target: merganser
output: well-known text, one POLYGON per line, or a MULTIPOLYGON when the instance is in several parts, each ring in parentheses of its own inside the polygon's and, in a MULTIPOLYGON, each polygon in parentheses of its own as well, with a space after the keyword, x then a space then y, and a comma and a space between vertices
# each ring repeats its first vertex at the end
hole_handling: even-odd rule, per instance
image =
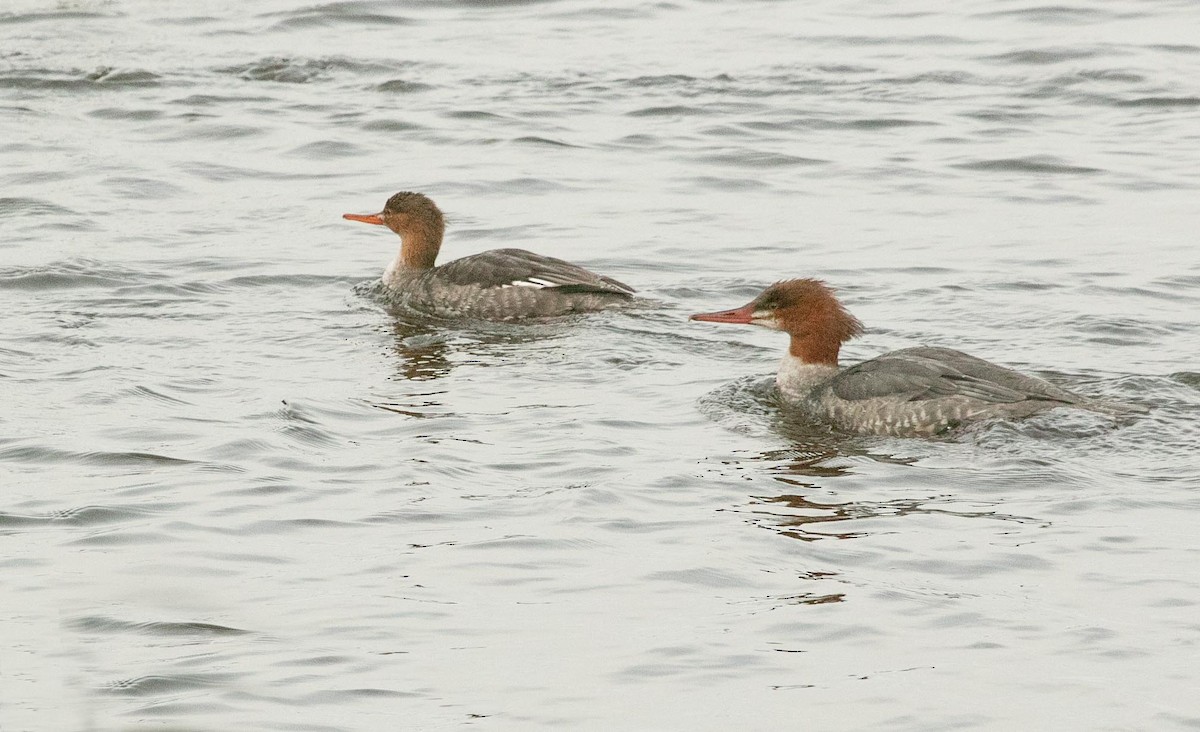
POLYGON ((1057 407, 1082 408, 1115 416, 1137 410, 1133 407, 1101 403, 1044 381, 946 347, 912 347, 888 353, 842 370, 837 366, 841 344, 863 332, 862 324, 844 308, 824 282, 812 279, 796 279, 773 284, 747 305, 736 309, 692 315, 691 320, 756 325, 783 331, 790 336, 790 346, 775 377, 778 390, 788 405, 798 407, 808 417, 823 421, 840 430, 860 434, 903 436, 930 436, 944 434, 966 424, 992 418, 1022 418, 1057 407))
POLYGON ((518 249, 497 249, 466 257, 435 267, 445 228, 443 214, 433 201, 422 193, 400 192, 392 196, 379 214, 343 214, 344 219, 386 226, 401 237, 401 246, 396 257, 383 273, 382 282, 392 299, 403 306, 440 317, 500 320, 553 316, 597 310, 629 301, 635 292, 632 288, 614 279, 596 274, 568 262, 518 249))

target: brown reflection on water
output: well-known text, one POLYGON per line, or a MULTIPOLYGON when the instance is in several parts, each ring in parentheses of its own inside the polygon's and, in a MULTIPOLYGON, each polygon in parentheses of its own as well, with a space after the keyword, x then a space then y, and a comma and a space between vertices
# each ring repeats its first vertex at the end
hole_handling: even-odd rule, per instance
POLYGON ((371 401, 373 407, 409 417, 422 418, 448 416, 441 398, 446 389, 423 382, 435 382, 448 376, 457 368, 486 368, 517 359, 527 359, 527 344, 561 337, 567 330, 565 323, 553 321, 525 323, 453 322, 423 317, 418 314, 392 312, 390 349, 396 360, 396 369, 393 381, 411 385, 400 389, 388 399, 371 401))
POLYGON ((428 381, 446 377, 455 366, 485 367, 514 358, 527 358, 526 344, 558 338, 569 332, 569 321, 538 321, 526 323, 503 323, 477 322, 455 323, 432 319, 424 319, 407 314, 395 316, 392 322, 392 350, 397 358, 397 374, 400 379, 408 381, 428 381))
POLYGON ((851 528, 843 522, 890 517, 898 518, 913 515, 941 515, 963 518, 1000 520, 1024 523, 1039 523, 1036 519, 987 510, 973 511, 959 511, 930 505, 952 500, 945 496, 881 501, 843 501, 816 500, 794 493, 752 497, 751 507, 740 511, 751 514, 751 523, 777 531, 782 535, 803 541, 815 541, 823 539, 852 539, 870 535, 870 531, 851 528))
POLYGON ((803 478, 821 479, 841 477, 854 473, 854 459, 865 458, 877 463, 903 466, 914 465, 919 458, 889 454, 867 448, 860 438, 834 433, 819 426, 793 423, 788 422, 781 425, 781 430, 792 442, 791 447, 761 453, 760 460, 775 463, 770 471, 777 474, 777 480, 796 486, 816 489, 820 483, 803 478))
POLYGON ((850 539, 869 535, 866 531, 839 530, 818 531, 813 529, 821 524, 835 524, 857 519, 874 518, 886 515, 901 516, 922 510, 921 501, 901 501, 890 503, 846 502, 842 503, 811 500, 800 495, 785 494, 772 497, 756 497, 751 505, 770 506, 772 510, 752 510, 756 523, 773 525, 782 535, 805 541, 815 541, 821 539, 850 539))
POLYGON ((446 339, 431 325, 395 319, 392 328, 394 337, 392 348, 397 357, 399 376, 405 380, 414 381, 423 381, 437 379, 447 374, 453 365, 449 357, 449 345, 446 339))
POLYGON ((818 571, 809 571, 798 574, 797 579, 803 581, 806 587, 812 587, 814 591, 790 592, 782 594, 773 594, 745 599, 741 603, 760 606, 762 610, 755 610, 751 612, 772 611, 787 605, 820 605, 846 602, 848 592, 834 591, 830 585, 844 585, 845 581, 838 572, 818 571))
MULTIPOLYGON (((852 464, 846 459, 860 457, 867 458, 876 462, 898 465, 911 465, 917 462, 917 458, 904 457, 869 451, 855 445, 846 438, 829 435, 827 441, 807 441, 786 449, 764 452, 760 459, 779 463, 772 471, 783 475, 817 478, 825 478, 845 476, 854 472, 852 464)), ((817 486, 813 483, 794 478, 777 478, 794 485, 817 486)))
POLYGON ((798 595, 776 598, 781 602, 785 604, 791 604, 814 605, 836 603, 845 601, 846 593, 834 593, 821 595, 813 593, 803 593, 798 595))
POLYGON ((744 507, 729 510, 748 514, 752 524, 775 531, 787 537, 809 542, 824 539, 855 539, 879 532, 878 524, 863 524, 864 520, 934 514, 964 518, 1039 523, 1037 519, 1001 513, 993 510, 954 510, 943 506, 957 500, 953 496, 943 495, 898 498, 890 500, 838 500, 825 497, 838 479, 865 472, 863 459, 905 470, 915 467, 920 458, 888 454, 868 448, 869 442, 829 432, 814 431, 811 427, 792 430, 792 447, 763 453, 756 459, 771 463, 767 470, 775 481, 785 486, 781 494, 751 496, 751 502, 744 507), (819 492, 823 497, 812 497, 819 492))

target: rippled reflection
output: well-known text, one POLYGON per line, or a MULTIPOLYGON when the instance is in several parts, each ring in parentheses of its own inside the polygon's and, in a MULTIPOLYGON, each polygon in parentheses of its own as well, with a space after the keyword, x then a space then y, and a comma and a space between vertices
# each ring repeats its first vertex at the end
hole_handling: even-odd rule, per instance
POLYGON ((505 361, 510 351, 532 342, 555 339, 561 336, 572 321, 570 318, 512 324, 483 322, 451 322, 410 313, 393 312, 392 332, 393 336, 392 349, 398 360, 398 374, 402 379, 412 381, 426 381, 445 377, 457 365, 487 366, 505 361))
MULTIPOLYGON (((918 458, 895 455, 870 447, 872 441, 864 438, 837 434, 819 425, 809 425, 787 422, 779 431, 790 439, 792 446, 784 449, 763 452, 762 460, 781 463, 772 470, 791 476, 804 476, 816 478, 838 477, 852 472, 847 458, 865 458, 875 462, 893 465, 911 465, 916 463, 918 458)), ((778 478, 791 484, 816 487, 814 483, 793 479, 778 478)))
POLYGON ((449 350, 445 337, 429 324, 416 323, 397 318, 391 326, 394 337, 392 348, 398 359, 398 373, 403 379, 413 381, 425 381, 439 378, 447 374, 453 366, 448 354, 449 350))
POLYGON ((850 539, 868 536, 872 533, 862 522, 882 518, 899 518, 915 515, 940 515, 961 518, 1001 520, 1027 524, 1040 523, 1037 519, 998 512, 993 510, 955 510, 938 506, 955 500, 945 496, 874 501, 844 501, 815 499, 796 493, 786 493, 774 496, 754 496, 748 508, 736 510, 751 515, 750 523, 774 530, 784 536, 808 542, 824 539, 850 539), (834 524, 827 528, 821 524, 834 524))
MULTIPOLYGON (((919 470, 919 457, 893 454, 880 449, 876 440, 837 434, 815 426, 792 422, 780 414, 774 422, 773 429, 791 437, 792 446, 761 453, 742 463, 739 469, 758 462, 759 473, 784 486, 781 493, 752 495, 748 504, 729 510, 748 515, 750 524, 775 531, 784 536, 809 542, 825 539, 855 539, 879 533, 878 524, 869 522, 876 519, 894 519, 917 515, 939 515, 960 518, 1000 520, 1039 524, 1038 519, 990 510, 956 510, 946 506, 964 499, 949 495, 942 495, 885 499, 842 500, 828 495, 842 492, 839 482, 853 478, 858 486, 872 475, 881 475, 880 480, 892 482, 896 474, 890 465, 919 470)), ((907 481, 898 488, 906 489, 907 481)))

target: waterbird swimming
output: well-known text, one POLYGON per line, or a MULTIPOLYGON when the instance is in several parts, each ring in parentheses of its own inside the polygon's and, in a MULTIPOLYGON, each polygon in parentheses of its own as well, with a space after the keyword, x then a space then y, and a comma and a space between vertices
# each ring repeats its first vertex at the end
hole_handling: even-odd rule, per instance
POLYGON ((790 345, 775 379, 780 395, 789 406, 847 433, 901 436, 931 436, 946 433, 967 424, 993 418, 1022 418, 1058 407, 1072 407, 1118 416, 1138 412, 1138 407, 1101 402, 953 349, 938 347, 914 347, 891 352, 841 370, 837 361, 842 343, 863 333, 862 324, 842 306, 826 283, 813 279, 795 279, 772 284, 751 302, 737 309, 691 315, 693 321, 758 325, 788 333, 790 345))
POLYGON ((400 191, 388 199, 382 211, 376 214, 343 214, 344 219, 388 227, 401 237, 401 247, 381 279, 388 295, 401 305, 431 315, 448 318, 470 318, 505 321, 599 310, 631 301, 635 291, 626 284, 565 261, 515 248, 496 249, 464 257, 439 266, 435 264, 444 236, 445 218, 433 200, 420 193, 400 191))

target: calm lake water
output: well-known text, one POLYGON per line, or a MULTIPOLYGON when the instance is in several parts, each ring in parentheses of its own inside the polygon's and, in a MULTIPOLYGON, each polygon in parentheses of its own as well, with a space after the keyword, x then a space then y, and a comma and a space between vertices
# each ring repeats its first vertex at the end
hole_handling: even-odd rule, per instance
POLYGON ((0 15, 0 730, 29 730, 955 730, 1200 728, 1200 254, 1200 6, 1191 0, 1084 2, 644 2, 596 0, 291 1, 6 0, 0 15), (687 314, 740 305, 770 282, 799 275, 826 278, 869 330, 842 352, 849 362, 913 344, 954 346, 1088 393, 1147 405, 1150 415, 1120 429, 1096 415, 1064 412, 935 441, 837 437, 791 419, 773 402, 769 377, 786 342, 777 332, 687 322, 687 314), (341 221, 340 213, 376 211, 398 189, 429 193, 451 219, 444 258, 513 245, 575 261, 634 285, 654 306, 536 325, 434 324, 387 311, 362 293, 399 244, 388 231, 341 221))

